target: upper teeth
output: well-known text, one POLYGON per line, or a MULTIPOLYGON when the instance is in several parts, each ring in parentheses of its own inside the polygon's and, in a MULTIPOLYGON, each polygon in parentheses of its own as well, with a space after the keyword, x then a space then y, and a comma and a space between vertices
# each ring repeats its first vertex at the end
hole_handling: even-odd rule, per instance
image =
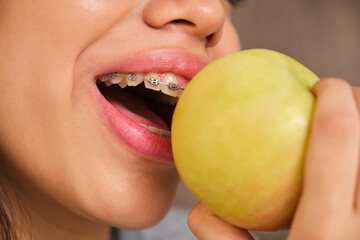
POLYGON ((158 73, 153 73, 143 74, 139 73, 135 74, 131 73, 126 74, 116 73, 110 73, 102 76, 97 79, 104 83, 108 86, 115 84, 119 85, 121 88, 125 88, 127 86, 136 86, 141 83, 144 82, 145 87, 156 91, 160 91, 167 95, 174 97, 179 97, 184 89, 185 86, 180 87, 177 78, 175 74, 171 73, 166 74, 162 81, 158 73))

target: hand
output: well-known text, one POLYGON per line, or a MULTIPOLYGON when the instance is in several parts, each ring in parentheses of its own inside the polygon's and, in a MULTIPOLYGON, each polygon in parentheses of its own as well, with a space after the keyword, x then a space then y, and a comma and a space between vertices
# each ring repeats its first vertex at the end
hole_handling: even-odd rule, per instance
POLYGON ((360 194, 359 161, 360 134, 359 124, 360 88, 353 88, 343 80, 335 79, 322 79, 314 86, 313 91, 317 98, 309 142, 305 159, 304 184, 302 193, 292 225, 288 240, 344 240, 360 240, 360 194))
POLYGON ((254 240, 248 232, 226 222, 218 217, 209 210, 206 206, 201 203, 199 203, 192 209, 189 215, 188 220, 188 224, 190 229, 195 236, 200 240, 254 240))
MULTIPOLYGON (((292 224, 288 240, 360 240, 360 179, 359 175, 360 141, 360 88, 353 88, 343 80, 337 79, 322 79, 314 86, 313 91, 317 99, 305 161, 304 178, 304 184, 301 196, 292 224)), ((253 239, 248 232, 225 222, 208 210, 203 204, 199 203, 191 212, 188 219, 190 229, 199 240, 248 240, 253 239)))

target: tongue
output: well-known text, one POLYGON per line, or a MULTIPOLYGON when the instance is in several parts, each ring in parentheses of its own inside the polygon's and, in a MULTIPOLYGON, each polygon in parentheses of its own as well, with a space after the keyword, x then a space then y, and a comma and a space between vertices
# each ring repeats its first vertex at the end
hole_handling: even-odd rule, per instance
POLYGON ((144 124, 148 126, 153 126, 162 129, 169 130, 167 124, 155 113, 147 106, 142 98, 134 93, 130 93, 124 90, 117 86, 111 87, 105 87, 105 86, 101 88, 101 92, 106 99, 120 112, 135 122, 144 124))

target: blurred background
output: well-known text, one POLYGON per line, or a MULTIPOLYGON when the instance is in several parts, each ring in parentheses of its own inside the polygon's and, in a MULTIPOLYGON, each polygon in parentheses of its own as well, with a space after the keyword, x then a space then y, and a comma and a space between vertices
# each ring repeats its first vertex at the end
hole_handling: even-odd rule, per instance
MULTIPOLYGON (((320 77, 342 77, 355 86, 360 86, 360 0, 247 0, 233 11, 233 20, 241 39, 243 49, 256 48, 265 48, 275 50, 291 56, 309 68, 320 77)), ((142 232, 147 240, 178 239, 195 240, 187 228, 187 215, 190 210, 198 201, 186 188, 181 182, 172 210, 160 224, 142 232), (163 229, 169 232, 169 236, 164 238, 163 229)), ((287 231, 274 233, 254 233, 257 239, 266 240, 281 240, 286 239, 287 231)))
POLYGON ((243 48, 267 48, 279 51, 288 55, 296 59, 312 70, 320 77, 330 77, 334 76, 343 78, 349 81, 352 85, 360 86, 360 0, 245 0, 245 2, 235 9, 233 16, 233 20, 240 36, 243 48))

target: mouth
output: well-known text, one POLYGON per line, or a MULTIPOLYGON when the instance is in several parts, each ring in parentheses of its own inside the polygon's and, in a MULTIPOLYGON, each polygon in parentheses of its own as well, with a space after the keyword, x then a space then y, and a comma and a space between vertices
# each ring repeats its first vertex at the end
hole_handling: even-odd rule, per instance
POLYGON ((125 59, 121 55, 117 55, 108 60, 98 62, 98 64, 94 64, 94 61, 88 61, 92 64, 87 68, 92 72, 99 73, 93 75, 94 84, 96 91, 95 93, 100 103, 100 108, 103 112, 105 123, 109 128, 110 134, 114 134, 120 142, 119 148, 127 147, 129 151, 140 157, 158 162, 174 164, 172 152, 171 139, 171 126, 172 116, 177 102, 186 85, 208 62, 205 58, 198 57, 180 49, 152 49, 154 50, 140 51, 132 54, 132 56, 125 59))
POLYGON ((128 116, 133 114, 138 116, 134 120, 142 127, 154 134, 166 139, 171 139, 171 122, 175 107, 178 100, 188 81, 173 73, 122 73, 112 72, 97 77, 97 86, 100 92, 103 96, 113 107, 122 112, 127 112, 128 116), (179 81, 182 82, 180 86, 179 81))

